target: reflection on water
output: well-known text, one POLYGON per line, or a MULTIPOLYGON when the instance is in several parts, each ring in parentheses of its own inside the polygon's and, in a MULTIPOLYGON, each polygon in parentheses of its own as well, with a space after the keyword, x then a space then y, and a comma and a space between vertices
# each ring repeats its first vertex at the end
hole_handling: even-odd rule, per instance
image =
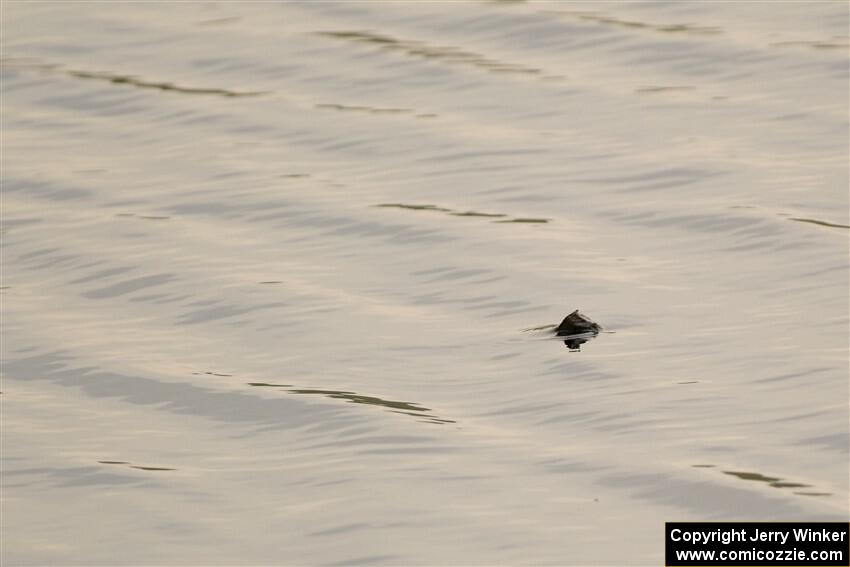
MULTIPOLYGON (((315 104, 316 108, 342 111, 357 112, 364 112, 374 114, 411 114, 416 112, 415 110, 406 108, 384 108, 367 106, 324 103, 315 104)), ((416 117, 434 117, 437 115, 431 114, 417 114, 416 117)))
POLYGON ((306 395, 318 395, 334 399, 341 399, 350 403, 380 406, 388 409, 394 413, 399 413, 421 418, 423 422, 440 424, 447 423, 455 423, 454 420, 443 419, 431 413, 431 409, 415 403, 383 399, 378 397, 361 395, 354 392, 322 389, 293 388, 289 385, 261 382, 249 382, 249 386, 268 388, 278 388, 288 393, 306 395))
POLYGON ((636 93, 656 93, 689 91, 694 90, 694 86, 644 86, 636 89, 636 93))
POLYGON ((172 218, 170 216, 148 215, 140 215, 133 213, 117 213, 116 216, 121 217, 133 217, 142 219, 147 220, 168 220, 172 218))
POLYGON ((391 36, 367 31, 324 31, 316 33, 321 36, 374 45, 383 49, 400 52, 411 56, 448 62, 466 64, 485 69, 492 72, 530 74, 539 74, 542 70, 532 67, 519 64, 505 63, 474 52, 454 47, 434 45, 423 41, 397 39, 391 36))
POLYGON ((825 221, 813 219, 792 217, 787 220, 799 222, 809 223, 827 227, 836 228, 841 228, 850 229, 850 225, 846 225, 842 224, 832 223, 825 221))
POLYGON ((130 75, 126 75, 108 72, 95 72, 71 69, 67 69, 61 64, 39 62, 31 59, 15 58, 2 58, 2 66, 10 65, 19 68, 29 68, 49 72, 58 72, 74 78, 103 81, 119 85, 125 85, 134 87, 186 94, 215 95, 227 97, 251 97, 269 93, 265 91, 241 91, 218 88, 197 88, 181 86, 169 82, 149 81, 130 75))
POLYGON ((382 203, 380 204, 374 205, 375 207, 390 208, 396 208, 414 210, 436 211, 441 212, 451 212, 451 209, 428 204, 414 204, 392 203, 382 203))
POLYGON ((506 214, 498 213, 485 213, 473 211, 465 211, 463 212, 451 211, 448 213, 454 216, 469 217, 497 218, 508 216, 506 214))
POLYGON ((499 223, 519 223, 542 224, 551 222, 551 219, 543 218, 513 218, 515 219, 510 219, 494 221, 492 222, 499 223))
MULTIPOLYGON (((737 471, 728 471, 724 470, 723 473, 743 480, 750 481, 761 482, 775 488, 808 488, 812 485, 801 483, 787 481, 781 478, 768 476, 757 472, 737 471)), ((794 492, 795 494, 807 496, 828 496, 832 493, 822 492, 794 492)))
POLYGON ((791 41, 775 42, 770 45, 775 46, 784 47, 789 46, 799 46, 808 47, 816 49, 846 49, 850 46, 847 36, 836 36, 828 40, 802 41, 791 41))
POLYGON ((76 78, 106 81, 114 84, 131 86, 187 94, 216 95, 228 97, 247 97, 267 94, 267 92, 236 91, 218 88, 194 88, 181 86, 166 82, 157 82, 140 79, 130 75, 123 75, 106 72, 93 72, 73 70, 68 70, 64 73, 76 78))
POLYGON ((564 336, 559 336, 563 341, 565 346, 571 351, 576 352, 580 351, 581 345, 586 343, 597 336, 595 333, 584 333, 583 334, 564 336))
POLYGON ((173 471, 178 469, 166 467, 135 465, 131 463, 125 461, 103 460, 96 461, 101 464, 116 465, 125 465, 131 468, 140 470, 151 471, 173 471))
POLYGON ((502 213, 488 213, 468 210, 464 211, 460 211, 435 205, 427 204, 384 203, 373 206, 382 208, 394 208, 421 211, 429 211, 446 213, 452 216, 465 217, 497 218, 501 219, 492 222, 501 223, 548 223, 553 219, 539 218, 514 218, 506 219, 509 215, 502 213))
POLYGON ((687 34, 700 35, 713 35, 722 34, 722 29, 715 27, 694 25, 690 24, 672 24, 666 25, 652 24, 638 21, 622 19, 616 17, 604 15, 592 12, 561 10, 554 10, 549 13, 568 16, 573 16, 577 19, 628 28, 654 31, 665 33, 687 34))

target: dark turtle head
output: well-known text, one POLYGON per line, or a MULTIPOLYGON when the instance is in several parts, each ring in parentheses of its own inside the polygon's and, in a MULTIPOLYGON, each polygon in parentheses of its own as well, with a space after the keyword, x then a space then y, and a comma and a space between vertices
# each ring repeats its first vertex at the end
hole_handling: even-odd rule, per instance
POLYGON ((556 329, 556 336, 563 336, 574 335, 584 333, 599 333, 602 327, 578 311, 580 310, 575 311, 566 316, 556 329))
POLYGON ((555 330, 555 336, 563 338, 565 346, 572 351, 579 351, 581 345, 596 337, 601 330, 601 326, 588 318, 577 310, 567 315, 555 330))

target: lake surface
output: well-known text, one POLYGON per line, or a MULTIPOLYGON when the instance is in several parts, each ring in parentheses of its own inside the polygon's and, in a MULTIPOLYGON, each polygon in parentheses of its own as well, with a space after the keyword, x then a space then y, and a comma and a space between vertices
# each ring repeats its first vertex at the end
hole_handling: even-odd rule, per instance
POLYGON ((5 565, 589 565, 661 565, 665 520, 848 520, 848 6, 843 2, 721 2, 561 3, 555 2, 43 3, 6 1, 3 6, 2 559, 5 565), (556 323, 577 307, 607 330, 572 353, 561 342, 522 330, 556 323))

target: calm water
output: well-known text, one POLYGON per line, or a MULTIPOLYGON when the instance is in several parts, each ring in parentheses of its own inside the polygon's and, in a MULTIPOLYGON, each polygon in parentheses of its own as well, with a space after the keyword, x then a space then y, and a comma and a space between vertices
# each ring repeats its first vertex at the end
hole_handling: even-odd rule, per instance
POLYGON ((218 3, 7 3, 3 5, 3 210, 2 561, 9 565, 464 564, 661 565, 664 520, 847 520, 848 513, 848 8, 845 2, 727 3, 386 2, 218 3), (575 352, 525 329, 555 323, 577 307, 608 330, 575 352))

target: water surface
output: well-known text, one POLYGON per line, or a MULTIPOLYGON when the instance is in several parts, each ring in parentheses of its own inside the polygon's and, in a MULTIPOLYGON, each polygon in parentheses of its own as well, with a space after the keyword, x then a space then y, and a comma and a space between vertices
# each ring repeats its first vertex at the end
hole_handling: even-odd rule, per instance
POLYGON ((167 3, 3 3, 3 317, 2 456, 4 565, 382 564, 391 565, 660 564, 664 520, 846 520, 848 516, 848 12, 841 2, 727 3, 481 2, 425 2, 167 3), (556 323, 577 307, 608 330, 572 353, 561 342, 530 336, 521 330, 556 323))

